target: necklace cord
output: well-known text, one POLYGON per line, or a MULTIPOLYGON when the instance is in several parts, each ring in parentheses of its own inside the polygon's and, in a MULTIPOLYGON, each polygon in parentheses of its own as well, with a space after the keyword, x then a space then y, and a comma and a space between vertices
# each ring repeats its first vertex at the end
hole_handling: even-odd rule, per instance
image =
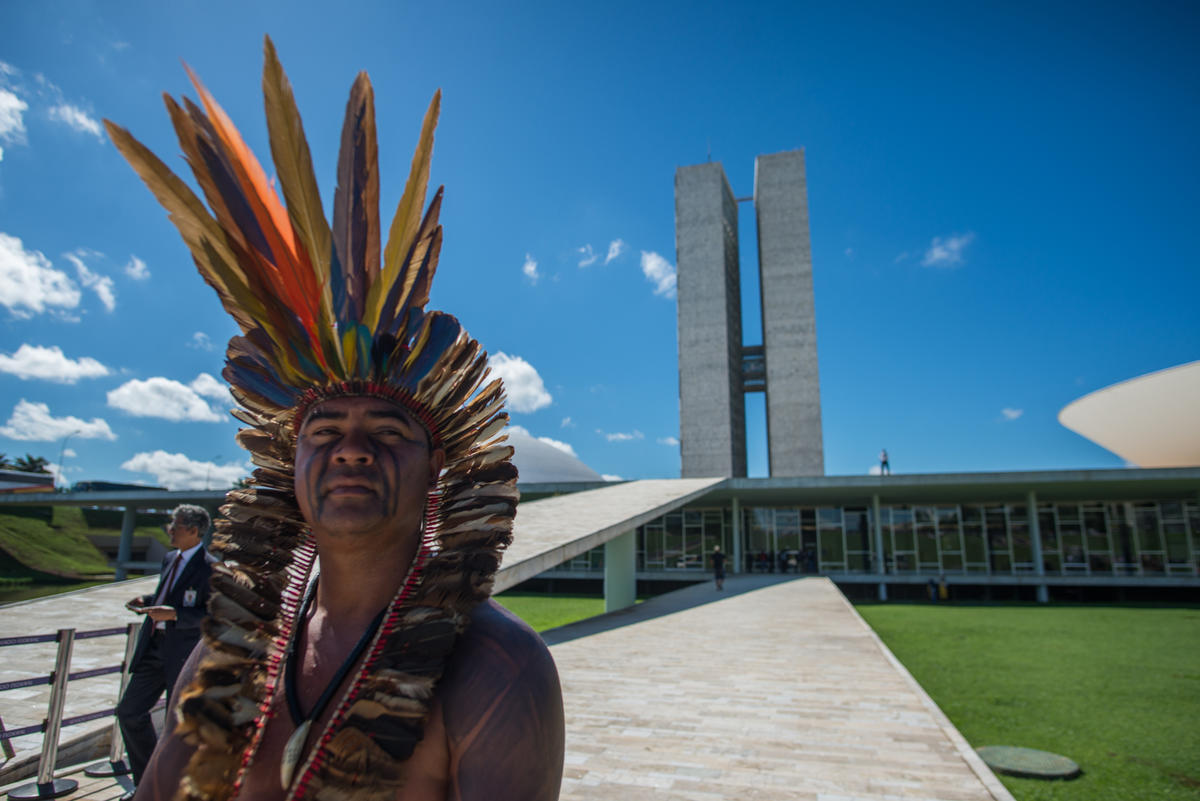
POLYGON ((368 643, 378 628, 387 610, 386 606, 379 612, 365 630, 334 676, 325 688, 308 716, 301 712, 297 687, 295 659, 298 642, 302 632, 307 627, 307 618, 315 593, 317 583, 315 579, 309 586, 297 619, 297 623, 284 655, 284 677, 285 693, 290 714, 295 724, 299 725, 307 721, 314 721, 319 718, 335 692, 364 651, 368 643))

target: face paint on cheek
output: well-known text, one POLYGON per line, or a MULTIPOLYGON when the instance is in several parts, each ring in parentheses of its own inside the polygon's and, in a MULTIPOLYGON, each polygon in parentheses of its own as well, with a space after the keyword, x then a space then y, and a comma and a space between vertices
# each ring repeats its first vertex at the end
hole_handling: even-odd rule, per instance
POLYGON ((320 519, 324 513, 325 499, 320 495, 319 488, 328 470, 328 459, 323 457, 329 446, 314 447, 310 446, 307 450, 307 455, 303 462, 305 467, 303 487, 297 487, 297 493, 303 492, 306 503, 316 519, 308 522, 312 523, 320 519))
POLYGON ((385 458, 392 469, 380 471, 380 479, 383 496, 382 500, 386 516, 392 517, 396 516, 399 506, 399 500, 395 479, 400 475, 400 465, 395 453, 389 450, 381 449, 376 456, 377 461, 385 458))

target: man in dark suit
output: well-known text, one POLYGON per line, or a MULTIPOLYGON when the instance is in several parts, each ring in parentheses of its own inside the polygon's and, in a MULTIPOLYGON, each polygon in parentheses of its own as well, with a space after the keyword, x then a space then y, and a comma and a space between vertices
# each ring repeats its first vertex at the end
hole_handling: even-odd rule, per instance
POLYGON ((207 612, 212 564, 217 560, 202 548, 202 537, 210 526, 207 510, 195 505, 181 505, 174 509, 167 530, 176 549, 165 555, 157 589, 153 594, 136 597, 125 605, 132 611, 146 615, 132 659, 130 681, 116 709, 135 784, 139 782, 156 744, 157 736, 149 712, 164 691, 170 692, 185 662, 201 635, 201 623, 207 612))

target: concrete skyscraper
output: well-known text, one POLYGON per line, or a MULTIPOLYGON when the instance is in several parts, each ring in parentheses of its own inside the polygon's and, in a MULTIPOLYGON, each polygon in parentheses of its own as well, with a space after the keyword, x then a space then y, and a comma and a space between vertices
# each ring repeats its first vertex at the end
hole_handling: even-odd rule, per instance
POLYGON ((757 157, 753 198, 758 242, 762 345, 743 345, 738 236, 738 202, 718 162, 678 168, 675 181, 682 476, 746 476, 745 392, 765 392, 770 473, 774 476, 823 475, 824 468, 810 242, 804 154, 799 150, 757 157))

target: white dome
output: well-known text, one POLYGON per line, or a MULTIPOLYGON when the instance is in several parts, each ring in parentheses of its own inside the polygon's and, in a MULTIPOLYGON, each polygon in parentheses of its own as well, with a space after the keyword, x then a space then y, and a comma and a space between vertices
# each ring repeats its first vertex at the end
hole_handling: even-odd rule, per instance
POLYGON ((1200 370, 1200 360, 1127 380, 1088 394, 1066 406, 1059 414, 1060 423, 1139 467, 1162 468, 1200 465, 1200 370))
POLYGON ((521 426, 510 426, 506 431, 509 443, 514 447, 513 461, 519 470, 519 483, 541 483, 603 481, 603 477, 576 457, 569 445, 546 438, 536 438, 521 426))

